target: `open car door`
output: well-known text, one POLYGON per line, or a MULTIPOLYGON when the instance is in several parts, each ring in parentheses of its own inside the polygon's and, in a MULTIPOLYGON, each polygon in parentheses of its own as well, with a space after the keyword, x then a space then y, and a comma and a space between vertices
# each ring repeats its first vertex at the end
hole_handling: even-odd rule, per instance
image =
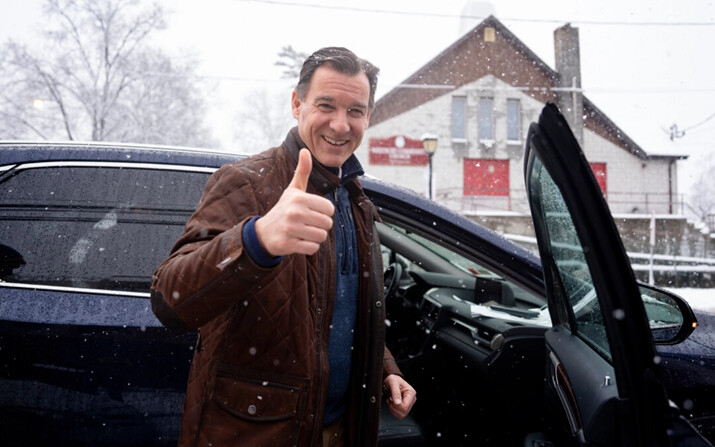
POLYGON ((711 445, 685 420, 668 400, 661 376, 659 362, 641 294, 611 214, 583 153, 562 115, 554 104, 548 103, 542 112, 538 122, 531 124, 526 145, 525 180, 543 267, 548 303, 553 326, 546 334, 546 433, 540 441, 526 445, 656 447, 660 446, 711 445))

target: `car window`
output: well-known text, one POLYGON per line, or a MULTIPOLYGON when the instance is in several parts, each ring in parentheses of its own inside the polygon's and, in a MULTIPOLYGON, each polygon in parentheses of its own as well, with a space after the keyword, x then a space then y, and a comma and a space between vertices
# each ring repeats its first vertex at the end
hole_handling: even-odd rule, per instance
POLYGON ((56 166, 51 164, 8 173, 0 185, 0 278, 3 282, 125 291, 148 292, 153 271, 168 254, 172 245, 180 235, 187 219, 197 204, 208 174, 203 172, 182 172, 164 169, 138 169, 125 165, 85 166, 56 166))
POLYGON ((566 299, 573 313, 572 330, 610 362, 611 356, 600 306, 591 274, 586 261, 585 254, 586 247, 581 244, 573 221, 561 194, 551 177, 537 156, 534 160, 533 173, 531 180, 531 194, 538 194, 541 200, 544 225, 548 238, 549 249, 554 260, 566 299))

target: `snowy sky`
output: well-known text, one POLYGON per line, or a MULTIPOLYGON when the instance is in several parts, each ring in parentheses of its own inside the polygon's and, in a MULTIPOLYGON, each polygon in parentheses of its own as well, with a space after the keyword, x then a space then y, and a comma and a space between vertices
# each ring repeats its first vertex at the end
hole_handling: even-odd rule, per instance
MULTIPOLYGON (((681 164, 681 191, 687 188, 704 164, 707 155, 715 152, 715 59, 712 45, 715 40, 715 0, 560 0, 535 2, 530 0, 498 0, 492 7, 497 18, 550 66, 554 67, 553 30, 567 23, 580 28, 582 82, 586 95, 648 153, 687 154, 691 159, 681 164), (672 124, 687 130, 684 137, 670 141, 668 130, 672 124)), ((346 46, 382 69, 378 97, 399 83, 460 37, 460 17, 467 0, 202 0, 161 0, 169 12, 168 27, 157 40, 173 55, 192 54, 202 61, 197 73, 218 81, 214 115, 219 117, 233 115, 238 101, 245 92, 261 87, 281 88, 280 69, 274 66, 279 49, 287 44, 307 53, 324 46, 336 45, 346 46)), ((38 30, 42 0, 0 0, 0 38, 30 39, 38 30)), ((218 136, 231 134, 221 119, 216 119, 218 136)))

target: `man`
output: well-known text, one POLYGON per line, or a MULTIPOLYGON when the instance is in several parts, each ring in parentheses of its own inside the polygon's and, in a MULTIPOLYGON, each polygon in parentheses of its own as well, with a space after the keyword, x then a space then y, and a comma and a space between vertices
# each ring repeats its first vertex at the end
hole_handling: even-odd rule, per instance
POLYGON ((152 307, 159 320, 168 327, 181 329, 200 328, 187 388, 180 445, 311 446, 325 445, 372 446, 376 445, 382 386, 386 391, 389 409, 396 416, 404 419, 415 401, 415 391, 402 377, 384 342, 384 313, 381 252, 373 222, 380 218, 356 178, 363 171, 354 154, 368 125, 374 99, 378 69, 346 49, 330 47, 319 50, 305 61, 291 103, 298 126, 290 131, 282 145, 251 158, 222 167, 208 181, 202 199, 169 257, 155 272, 152 287, 152 307))

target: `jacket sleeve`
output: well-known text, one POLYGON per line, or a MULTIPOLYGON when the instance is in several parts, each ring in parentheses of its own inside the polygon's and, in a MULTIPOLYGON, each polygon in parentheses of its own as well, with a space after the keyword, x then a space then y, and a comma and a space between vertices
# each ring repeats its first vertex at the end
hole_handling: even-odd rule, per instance
POLYGON ((243 225, 251 218, 261 212, 250 184, 235 166, 228 166, 220 169, 210 177, 196 210, 187 222, 184 232, 172 249, 170 255, 157 269, 152 277, 151 298, 153 312, 162 324, 171 329, 184 330, 198 328, 224 312, 266 278, 268 273, 276 270, 258 266, 244 250, 241 237, 243 225))
POLYGON ((397 365, 396 361, 386 345, 384 349, 383 362, 383 379, 392 374, 396 374, 400 376, 404 376, 397 365))

